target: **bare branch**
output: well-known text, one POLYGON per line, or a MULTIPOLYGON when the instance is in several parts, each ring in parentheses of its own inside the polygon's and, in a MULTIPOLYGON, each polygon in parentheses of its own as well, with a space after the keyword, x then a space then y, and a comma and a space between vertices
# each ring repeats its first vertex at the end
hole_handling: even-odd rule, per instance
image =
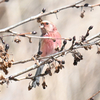
POLYGON ((84 5, 75 5, 76 8, 83 7, 88 7, 92 8, 98 6, 100 6, 100 2, 99 4, 91 5, 87 3, 84 5))
POLYGON ((86 42, 88 42, 96 38, 100 38, 100 33, 97 34, 87 39, 86 42))
POLYGON ((41 13, 35 16, 33 16, 22 21, 14 25, 8 27, 0 30, 0 33, 7 32, 8 31, 9 33, 9 29, 10 30, 17 27, 30 21, 32 21, 38 18, 43 17, 48 15, 57 13, 62 10, 67 9, 73 7, 78 4, 86 0, 81 0, 73 4, 62 7, 55 9, 49 12, 43 13, 41 13))
POLYGON ((43 65, 51 58, 48 58, 48 59, 42 62, 38 65, 36 65, 36 64, 23 70, 24 71, 21 71, 13 75, 10 76, 15 77, 16 77, 30 71, 35 69, 41 66, 42 65, 43 65))
POLYGON ((91 96, 88 100, 94 100, 93 97, 94 97, 100 93, 100 89, 98 92, 91 96))
POLYGON ((89 5, 89 7, 94 8, 92 7, 100 6, 100 4, 96 4, 94 5, 89 5))
POLYGON ((0 3, 6 2, 5 1, 5 0, 1 0, 0 3))
POLYGON ((12 65, 21 64, 31 61, 35 61, 34 60, 33 58, 29 58, 29 59, 19 61, 13 62, 12 61, 12 65))

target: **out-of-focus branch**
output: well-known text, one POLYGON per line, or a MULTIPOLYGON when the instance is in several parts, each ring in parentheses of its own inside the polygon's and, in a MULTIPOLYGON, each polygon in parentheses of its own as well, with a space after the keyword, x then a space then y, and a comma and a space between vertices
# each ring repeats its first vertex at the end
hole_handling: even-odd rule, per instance
POLYGON ((41 13, 35 16, 33 16, 22 21, 14 25, 8 27, 0 30, 0 33, 6 32, 10 32, 8 31, 10 30, 17 27, 30 21, 32 21, 38 18, 46 16, 51 14, 55 14, 61 11, 62 10, 67 9, 73 7, 74 7, 78 4, 86 0, 81 0, 73 4, 62 7, 55 9, 49 12, 41 13))
POLYGON ((87 5, 91 8, 96 7, 96 6, 100 6, 100 2, 99 4, 91 5, 87 5))
POLYGON ((100 90, 97 92, 88 99, 89 100, 94 100, 93 97, 94 97, 100 93, 100 90))
POLYGON ((1 0, 0 3, 2 3, 6 0, 1 0))

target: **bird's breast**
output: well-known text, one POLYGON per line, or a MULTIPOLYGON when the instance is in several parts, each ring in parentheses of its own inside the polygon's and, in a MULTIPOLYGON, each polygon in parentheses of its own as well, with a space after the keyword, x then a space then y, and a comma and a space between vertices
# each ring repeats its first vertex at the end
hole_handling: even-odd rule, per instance
MULTIPOLYGON (((41 52, 42 50, 42 56, 41 54, 42 57, 52 54, 56 53, 55 47, 56 48, 57 47, 61 47, 61 39, 55 39, 55 41, 52 40, 54 39, 42 39, 41 41, 41 45, 42 45, 40 49, 41 52)), ((57 38, 61 38, 60 34, 58 33, 53 34, 49 33, 44 36, 45 37, 50 37, 57 38)))

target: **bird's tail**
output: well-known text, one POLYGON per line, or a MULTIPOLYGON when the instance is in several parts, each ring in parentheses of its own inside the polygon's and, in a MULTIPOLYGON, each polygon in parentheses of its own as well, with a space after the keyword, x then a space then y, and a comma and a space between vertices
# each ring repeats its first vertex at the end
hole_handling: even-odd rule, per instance
MULTIPOLYGON (((36 85, 39 86, 40 81, 39 83, 40 79, 40 77, 35 77, 34 81, 32 83, 32 87, 34 87, 35 89, 36 85)), ((37 76, 41 74, 43 69, 44 65, 42 65, 38 68, 37 69, 35 76, 37 76)))

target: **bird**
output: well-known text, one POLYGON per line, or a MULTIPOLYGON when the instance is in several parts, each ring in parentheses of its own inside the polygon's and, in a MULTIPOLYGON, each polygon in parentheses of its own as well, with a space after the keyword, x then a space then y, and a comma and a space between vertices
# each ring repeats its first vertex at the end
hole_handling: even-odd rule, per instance
MULTIPOLYGON (((38 53, 42 54, 39 56, 44 57, 45 57, 55 53, 58 51, 56 50, 55 49, 59 47, 60 49, 61 47, 62 42, 60 38, 61 38, 61 36, 56 27, 52 22, 45 20, 43 20, 43 22, 42 20, 40 24, 41 34, 42 32, 41 37, 50 37, 55 38, 55 41, 54 41, 51 39, 45 38, 41 38, 39 42, 39 43, 38 53)), ((35 77, 35 78, 32 83, 32 85, 35 89, 36 86, 39 86, 40 81, 39 83, 40 77, 35 77)), ((36 74, 35 72, 35 76, 37 76, 41 74, 43 69, 44 65, 43 65, 38 68, 37 69, 36 74)), ((41 63, 43 61, 42 59, 41 63)))

